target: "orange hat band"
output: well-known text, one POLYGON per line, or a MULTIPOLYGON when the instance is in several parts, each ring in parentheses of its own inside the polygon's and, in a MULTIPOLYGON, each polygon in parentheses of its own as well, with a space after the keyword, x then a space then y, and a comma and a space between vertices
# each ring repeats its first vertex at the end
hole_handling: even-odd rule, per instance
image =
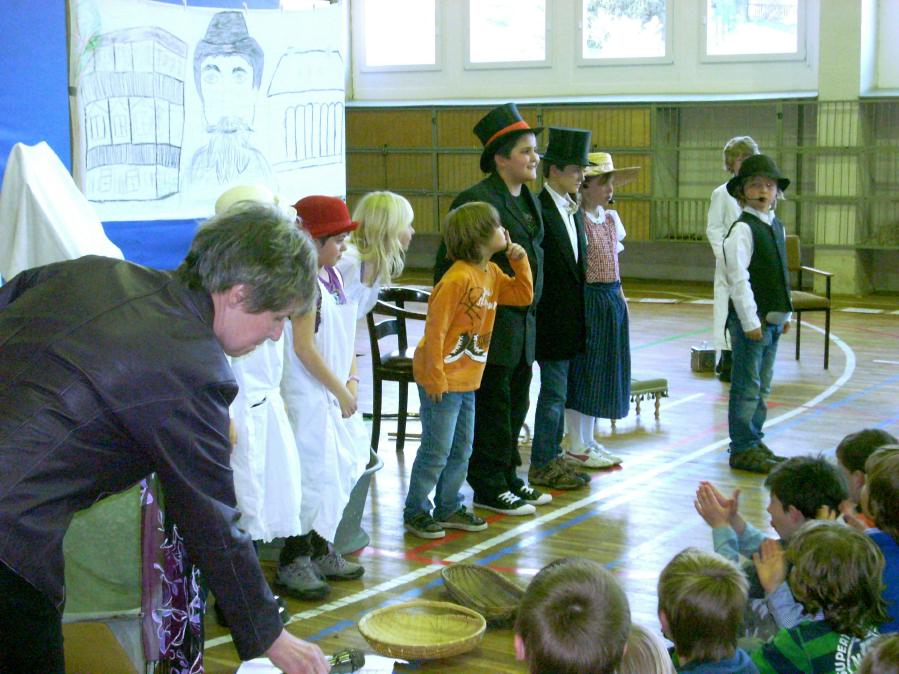
POLYGON ((527 122, 523 120, 520 120, 501 129, 491 136, 484 145, 486 147, 498 138, 512 131, 521 130, 529 130, 530 128, 527 122))

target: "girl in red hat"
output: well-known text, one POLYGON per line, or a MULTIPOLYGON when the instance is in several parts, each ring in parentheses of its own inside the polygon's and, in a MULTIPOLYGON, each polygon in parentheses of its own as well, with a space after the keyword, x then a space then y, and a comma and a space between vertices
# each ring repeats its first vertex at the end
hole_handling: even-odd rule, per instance
POLYGON ((365 572, 362 566, 344 559, 332 544, 351 491, 364 471, 369 458, 369 437, 357 408, 357 386, 355 347, 356 304, 347 298, 337 264, 346 247, 346 238, 359 224, 351 219, 346 205, 339 197, 309 196, 298 201, 295 206, 301 224, 314 240, 318 253, 320 297, 315 311, 291 318, 291 329, 286 331, 286 353, 282 390, 300 456, 302 479, 301 529, 305 535, 288 538, 280 558, 276 582, 286 593, 305 599, 325 597, 330 590, 324 578, 339 580, 357 579, 365 572))

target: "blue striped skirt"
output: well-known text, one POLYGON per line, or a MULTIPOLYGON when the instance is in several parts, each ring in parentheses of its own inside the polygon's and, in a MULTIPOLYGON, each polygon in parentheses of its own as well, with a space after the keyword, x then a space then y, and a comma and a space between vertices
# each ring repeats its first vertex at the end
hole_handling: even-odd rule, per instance
POLYGON ((620 281, 609 283, 594 283, 585 285, 585 309, 586 339, 585 352, 574 357, 571 362, 568 379, 567 407, 586 415, 602 418, 617 419, 627 416, 630 404, 630 389, 631 373, 628 312, 626 304, 620 294, 620 281))

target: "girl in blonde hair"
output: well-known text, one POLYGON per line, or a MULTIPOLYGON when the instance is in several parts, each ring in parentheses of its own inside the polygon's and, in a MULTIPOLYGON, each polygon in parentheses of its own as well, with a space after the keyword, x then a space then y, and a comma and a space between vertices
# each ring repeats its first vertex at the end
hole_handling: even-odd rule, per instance
POLYGON ((381 287, 400 275, 404 267, 405 255, 415 231, 412 225, 414 215, 409 201, 400 195, 387 191, 376 191, 365 195, 356 206, 352 219, 360 224, 350 235, 346 251, 338 263, 338 268, 344 279, 344 292, 349 300, 358 304, 357 317, 362 318, 374 307, 381 287))
POLYGON ((617 670, 617 674, 676 674, 672 659, 659 635, 639 624, 632 623, 629 632, 626 649, 617 670))

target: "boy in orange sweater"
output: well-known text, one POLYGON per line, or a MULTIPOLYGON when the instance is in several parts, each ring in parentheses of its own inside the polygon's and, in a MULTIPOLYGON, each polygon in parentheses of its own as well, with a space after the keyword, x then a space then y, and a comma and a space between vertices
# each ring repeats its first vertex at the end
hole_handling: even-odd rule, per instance
POLYGON ((449 212, 444 227, 444 242, 453 264, 433 289, 429 303, 424 335, 416 350, 413 363, 413 373, 419 388, 422 440, 412 468, 404 511, 404 528, 420 538, 432 539, 444 537, 446 528, 480 532, 487 527, 486 522, 465 507, 459 490, 466 476, 474 433, 474 391, 479 388, 487 356, 497 305, 528 306, 533 298, 532 277, 526 253, 520 245, 511 243, 494 207, 484 202, 469 202, 449 212), (514 274, 511 278, 490 260, 491 256, 505 250, 514 274), (437 487, 433 512, 429 495, 437 487))

